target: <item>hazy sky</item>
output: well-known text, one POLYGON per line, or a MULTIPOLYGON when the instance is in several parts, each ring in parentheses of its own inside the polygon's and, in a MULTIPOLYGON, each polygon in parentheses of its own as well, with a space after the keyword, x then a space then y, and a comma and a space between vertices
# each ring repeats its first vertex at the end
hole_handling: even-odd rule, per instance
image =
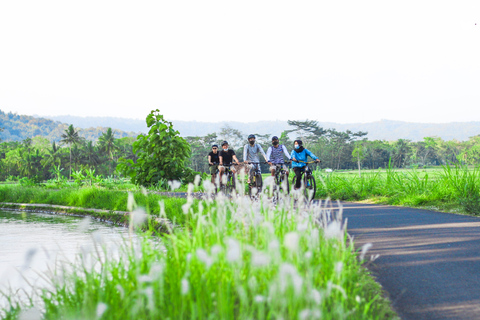
POLYGON ((480 121, 480 1, 385 1, 176 1, 0 1, 0 110, 25 114, 52 115, 111 116, 144 119, 150 110, 158 108, 170 120, 222 121, 227 120, 243 121, 305 119, 346 123, 376 121, 382 119, 425 122, 480 121))

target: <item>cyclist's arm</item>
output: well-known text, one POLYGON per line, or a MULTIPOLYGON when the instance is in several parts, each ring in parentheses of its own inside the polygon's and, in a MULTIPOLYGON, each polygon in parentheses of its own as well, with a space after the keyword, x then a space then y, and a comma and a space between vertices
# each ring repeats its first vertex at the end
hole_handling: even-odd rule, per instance
POLYGON ((265 153, 262 147, 260 147, 262 146, 258 144, 258 149, 259 147, 260 152, 263 156, 264 157, 266 162, 267 162, 269 161, 266 154, 265 153))
POLYGON ((243 157, 244 162, 247 162, 247 160, 248 146, 247 144, 244 146, 243 157))
POLYGON ((208 155, 208 161, 210 165, 214 165, 213 164, 211 160, 211 157, 212 156, 208 155))
POLYGON ((219 156, 219 164, 222 165, 223 165, 223 157, 221 156, 219 156))
POLYGON ((312 152, 307 149, 305 149, 307 155, 309 156, 314 160, 318 160, 318 156, 317 158, 312 152))
POLYGON ((282 145, 282 147, 284 154, 286 157, 286 158, 290 160, 292 158, 290 154, 288 152, 285 146, 286 145, 282 145))
POLYGON ((232 158, 237 162, 235 163, 239 164, 239 162, 235 154, 234 156, 233 154, 232 158))
POLYGON ((266 154, 267 159, 270 159, 272 151, 272 147, 269 147, 266 154))

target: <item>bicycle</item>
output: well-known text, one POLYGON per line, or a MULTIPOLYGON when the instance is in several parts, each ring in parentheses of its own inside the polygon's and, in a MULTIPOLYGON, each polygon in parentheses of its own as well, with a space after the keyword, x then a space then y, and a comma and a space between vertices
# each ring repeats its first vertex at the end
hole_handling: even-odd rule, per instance
MULTIPOLYGON (((222 164, 225 169, 224 173, 222 174, 226 176, 225 182, 226 180, 225 184, 220 181, 220 190, 225 194, 231 194, 235 189, 235 177, 233 172, 230 167, 234 165, 233 163, 231 164, 222 164)), ((220 180, 223 180, 223 176, 222 179, 220 180)))
POLYGON ((290 189, 287 173, 287 171, 285 168, 285 164, 290 164, 290 162, 285 162, 287 163, 273 163, 271 164, 275 166, 275 175, 274 179, 277 190, 282 191, 286 191, 287 195, 289 193, 290 189))
MULTIPOLYGON (((316 161, 310 161, 306 162, 298 160, 298 162, 305 163, 306 165, 303 170, 301 178, 303 182, 304 188, 304 194, 306 199, 309 200, 313 199, 315 195, 316 191, 316 183, 315 179, 313 175, 313 172, 308 165, 314 163, 316 163, 316 161)), ((296 181, 297 177, 296 174, 293 179, 292 184, 294 186, 296 185, 296 181)))
POLYGON ((247 161, 246 163, 256 165, 254 174, 250 176, 250 171, 249 169, 248 175, 250 179, 250 183, 248 183, 249 195, 250 197, 254 197, 261 192, 263 184, 261 172, 259 164, 266 163, 268 162, 251 162, 247 161), (255 187, 257 189, 256 193, 252 194, 255 187))

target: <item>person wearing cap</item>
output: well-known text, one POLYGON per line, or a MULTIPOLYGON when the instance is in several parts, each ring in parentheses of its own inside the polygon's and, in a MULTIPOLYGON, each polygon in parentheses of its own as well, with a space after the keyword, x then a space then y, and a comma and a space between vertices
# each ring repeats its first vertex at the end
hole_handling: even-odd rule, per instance
MULTIPOLYGON (((227 141, 223 141, 222 144, 222 149, 219 154, 219 167, 220 181, 222 181, 222 176, 225 170, 224 164, 225 165, 231 165, 234 160, 236 164, 240 164, 235 154, 234 150, 230 149, 227 141)), ((236 171, 234 167, 232 165, 231 169, 235 176, 236 171)))
POLYGON ((291 161, 291 157, 286 148, 284 144, 279 144, 279 140, 277 136, 272 136, 272 146, 269 147, 266 154, 270 167, 271 175, 275 177, 276 165, 281 164, 286 173, 288 180, 288 173, 289 175, 288 169, 285 165, 284 156, 291 161))
POLYGON ((261 153, 265 159, 266 163, 268 161, 267 157, 261 145, 256 143, 256 139, 255 135, 251 134, 248 137, 248 143, 244 147, 243 158, 245 163, 249 163, 249 171, 247 184, 251 182, 251 178, 255 173, 255 172, 259 170, 259 166, 260 160, 258 154, 261 153))
POLYGON ((312 152, 307 149, 303 147, 303 142, 300 140, 294 140, 294 150, 292 150, 291 155, 292 163, 292 167, 296 176, 296 181, 294 189, 299 189, 301 185, 301 178, 302 174, 305 170, 308 155, 316 162, 321 162, 312 152))
POLYGON ((211 175, 211 182, 214 183, 215 181, 216 176, 216 172, 218 168, 219 163, 219 158, 218 145, 214 144, 212 147, 212 151, 208 154, 209 170, 211 175))

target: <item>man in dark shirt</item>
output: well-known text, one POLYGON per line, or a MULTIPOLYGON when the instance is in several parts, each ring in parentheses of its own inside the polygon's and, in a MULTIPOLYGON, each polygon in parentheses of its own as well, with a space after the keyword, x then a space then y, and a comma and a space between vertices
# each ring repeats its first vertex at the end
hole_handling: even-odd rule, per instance
MULTIPOLYGON (((222 144, 222 152, 221 150, 219 156, 220 164, 219 169, 220 177, 220 181, 222 181, 222 177, 224 170, 225 172, 225 167, 222 165, 229 165, 233 163, 233 160, 235 160, 236 164, 240 164, 235 154, 234 150, 230 149, 227 141, 223 141, 222 144)), ((232 165, 231 169, 235 175, 235 168, 232 165)))
POLYGON ((212 150, 208 155, 209 168, 211 175, 211 182, 214 183, 215 183, 216 173, 217 170, 220 162, 219 163, 219 159, 218 144, 217 146, 216 144, 212 146, 212 150))

